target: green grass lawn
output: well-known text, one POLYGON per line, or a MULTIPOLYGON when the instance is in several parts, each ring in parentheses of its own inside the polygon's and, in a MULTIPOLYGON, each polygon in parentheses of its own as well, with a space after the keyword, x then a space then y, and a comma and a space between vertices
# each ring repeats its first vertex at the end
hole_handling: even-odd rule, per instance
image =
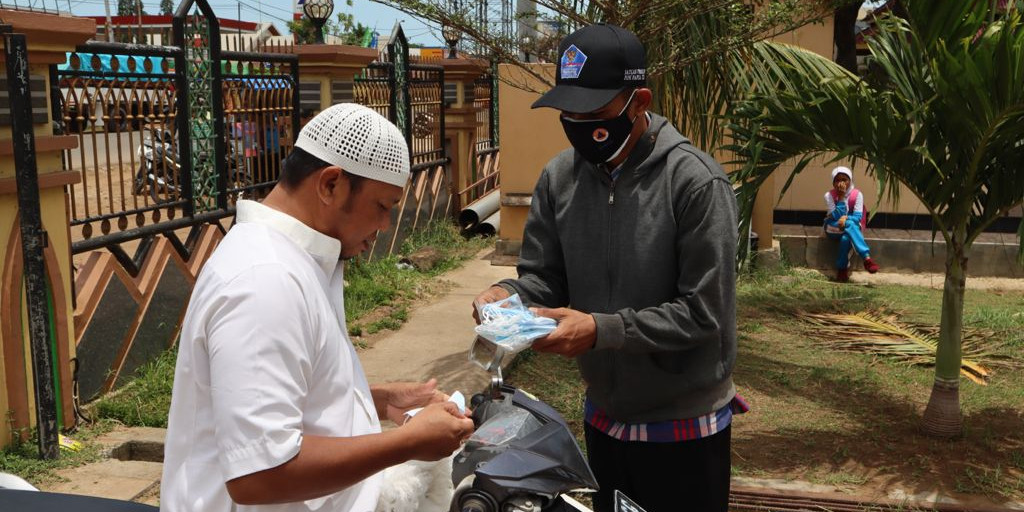
MULTIPOLYGON (((795 317, 797 311, 849 313, 886 308, 897 313, 901 321, 938 325, 941 290, 905 286, 836 285, 814 271, 795 271, 743 275, 738 286, 739 347, 734 379, 740 393, 751 403, 752 411, 735 419, 733 436, 733 464, 735 476, 807 481, 834 486, 851 493, 879 497, 896 488, 912 494, 935 491, 979 495, 993 501, 1024 500, 1024 373, 1018 365, 1024 361, 1024 293, 967 290, 965 325, 986 331, 993 352, 1011 358, 1009 366, 996 366, 986 386, 962 379, 961 398, 966 427, 963 437, 950 441, 935 440, 920 433, 919 422, 933 382, 933 368, 899 363, 882 356, 838 351, 827 341, 813 336, 813 327, 795 317)), ((582 440, 581 410, 584 391, 574 362, 557 356, 528 353, 518 361, 507 381, 529 390, 561 411, 582 440)))

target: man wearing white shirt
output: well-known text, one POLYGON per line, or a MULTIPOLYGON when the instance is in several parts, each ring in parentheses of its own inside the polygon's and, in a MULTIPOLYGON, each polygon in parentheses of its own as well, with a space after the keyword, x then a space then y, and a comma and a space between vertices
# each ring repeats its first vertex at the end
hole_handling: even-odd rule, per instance
POLYGON ((377 232, 388 229, 392 209, 400 200, 410 173, 407 146, 399 130, 374 111, 352 103, 329 107, 303 127, 276 187, 262 203, 239 201, 237 222, 205 265, 197 281, 182 329, 167 436, 160 508, 167 511, 374 511, 383 469, 410 460, 436 460, 451 454, 472 432, 474 424, 436 389, 436 381, 369 386, 346 330, 343 298, 344 261, 368 249, 377 232), (380 416, 401 422, 406 410, 424 406, 424 410, 398 428, 381 432, 380 416))

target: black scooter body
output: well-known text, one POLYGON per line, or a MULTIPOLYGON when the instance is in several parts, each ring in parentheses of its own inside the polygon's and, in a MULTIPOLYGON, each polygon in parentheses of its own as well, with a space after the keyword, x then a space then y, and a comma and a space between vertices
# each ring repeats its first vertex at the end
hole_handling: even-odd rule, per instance
POLYGON ((502 385, 491 396, 475 395, 473 418, 478 430, 454 459, 452 477, 456 489, 450 510, 461 512, 488 512, 502 510, 542 510, 546 512, 560 510, 567 506, 559 497, 563 492, 583 488, 597 489, 597 483, 564 418, 550 406, 511 386, 502 385), (505 421, 513 417, 526 421, 517 422, 517 432, 504 431, 505 421), (497 443, 489 443, 488 438, 502 440, 497 443))

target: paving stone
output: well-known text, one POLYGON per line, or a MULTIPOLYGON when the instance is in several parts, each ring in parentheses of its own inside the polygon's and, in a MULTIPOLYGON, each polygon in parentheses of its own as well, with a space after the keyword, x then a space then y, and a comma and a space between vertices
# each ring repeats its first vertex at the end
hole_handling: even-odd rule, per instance
POLYGON ((130 501, 146 492, 159 482, 163 464, 152 462, 108 460, 103 461, 65 470, 58 471, 58 475, 66 480, 42 487, 41 490, 55 492, 100 497, 130 501))

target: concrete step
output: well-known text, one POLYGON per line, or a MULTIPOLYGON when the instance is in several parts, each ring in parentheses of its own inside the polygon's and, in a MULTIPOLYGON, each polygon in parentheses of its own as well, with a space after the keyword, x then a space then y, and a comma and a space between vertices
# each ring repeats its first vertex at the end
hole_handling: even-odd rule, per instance
POLYGON ((107 498, 133 502, 159 488, 162 469, 162 462, 126 461, 109 459, 94 463, 57 472, 64 481, 42 486, 40 490, 52 492, 107 498))
POLYGON ((82 466, 57 471, 58 481, 41 485, 39 490, 139 502, 158 506, 159 486, 161 477, 165 429, 137 427, 133 428, 121 427, 97 439, 107 455, 107 459, 82 466))
MULTIPOLYGON (((871 250, 871 257, 881 265, 885 272, 904 273, 945 273, 945 243, 939 234, 933 242, 931 231, 875 229, 865 230, 865 238, 871 250)), ((838 246, 837 242, 826 237, 820 226, 774 225, 774 235, 779 244, 784 258, 790 265, 825 270, 834 270, 838 246)), ((1015 234, 1003 233, 984 233, 973 245, 968 257, 967 274, 972 277, 1024 278, 1024 268, 1016 263, 1019 241, 1015 234)), ((851 267, 856 271, 863 269, 861 259, 855 255, 851 259, 851 267)))

